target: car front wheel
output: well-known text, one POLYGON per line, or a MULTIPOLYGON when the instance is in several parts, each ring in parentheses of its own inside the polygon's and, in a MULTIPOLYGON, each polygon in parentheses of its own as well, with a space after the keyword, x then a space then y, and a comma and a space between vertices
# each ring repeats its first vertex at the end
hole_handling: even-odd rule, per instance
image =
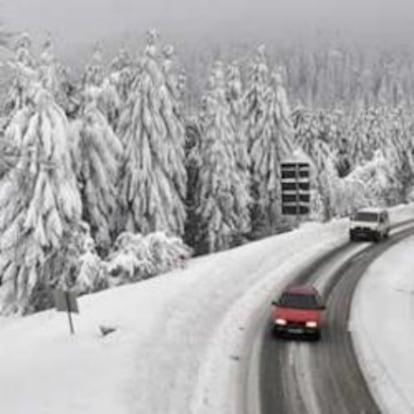
POLYGON ((320 330, 315 331, 312 335, 311 338, 314 341, 319 341, 321 338, 321 334, 320 330))

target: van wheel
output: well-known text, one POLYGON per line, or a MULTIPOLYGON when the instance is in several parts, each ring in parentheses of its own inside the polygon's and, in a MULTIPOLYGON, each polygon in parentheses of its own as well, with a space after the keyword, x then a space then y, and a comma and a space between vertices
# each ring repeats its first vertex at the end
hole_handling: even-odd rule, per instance
POLYGON ((377 243, 381 240, 381 236, 380 233, 376 232, 378 233, 374 233, 373 237, 373 241, 377 243))

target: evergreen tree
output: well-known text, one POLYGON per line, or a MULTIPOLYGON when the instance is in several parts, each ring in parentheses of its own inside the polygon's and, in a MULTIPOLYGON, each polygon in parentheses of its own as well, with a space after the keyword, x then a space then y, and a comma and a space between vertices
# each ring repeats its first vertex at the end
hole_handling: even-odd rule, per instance
POLYGON ((24 312, 30 310, 34 300, 33 293, 42 286, 50 288, 66 282, 69 266, 65 253, 69 247, 72 233, 80 224, 81 202, 72 168, 68 144, 68 122, 63 111, 55 102, 53 97, 31 78, 29 89, 25 92, 28 98, 26 105, 16 112, 8 127, 6 134, 20 149, 19 161, 0 182, 0 260, 1 272, 0 301, 2 310, 8 312, 13 311, 24 312))
POLYGON ((77 175, 83 202, 83 217, 90 225, 91 233, 95 240, 98 248, 98 252, 107 252, 111 243, 111 236, 114 229, 112 223, 117 205, 117 192, 116 183, 119 165, 122 154, 122 145, 98 107, 98 101, 102 91, 99 87, 88 86, 84 94, 84 105, 79 117, 72 125, 72 136, 74 148, 74 157, 76 164, 77 175))
POLYGON ((120 98, 117 91, 116 84, 116 77, 111 75, 107 76, 104 71, 103 64, 102 52, 99 46, 95 50, 91 60, 87 67, 83 77, 83 90, 85 90, 92 86, 100 88, 100 92, 98 98, 97 105, 101 113, 103 114, 114 131, 116 131, 118 123, 119 113, 121 105, 120 98))
POLYGON ((312 182, 316 183, 315 188, 323 207, 322 218, 327 221, 332 215, 331 200, 332 196, 331 189, 331 185, 336 176, 334 155, 330 146, 330 142, 334 141, 335 127, 329 115, 322 110, 312 114, 302 109, 297 109, 292 115, 295 127, 295 144, 302 149, 309 159, 313 167, 313 178, 312 182))
POLYGON ((27 33, 23 33, 17 38, 15 49, 15 58, 11 61, 7 62, 12 69, 14 74, 6 99, 6 103, 5 107, 7 116, 12 116, 14 112, 24 107, 27 103, 28 97, 27 92, 29 88, 30 81, 38 76, 35 59, 33 57, 31 52, 32 44, 30 37, 27 33))
POLYGON ((251 230, 251 224, 249 207, 251 202, 250 195, 250 170, 249 172, 250 163, 248 151, 248 145, 246 131, 246 125, 243 115, 243 87, 238 62, 235 61, 229 66, 227 74, 226 91, 226 96, 230 111, 230 120, 235 132, 235 143, 234 147, 237 172, 239 183, 235 192, 236 210, 236 214, 239 218, 239 222, 236 227, 239 229, 240 234, 245 234, 251 230))
POLYGON ((362 165, 358 166, 348 175, 344 178, 336 181, 333 193, 332 204, 335 214, 340 216, 349 215, 361 208, 369 206, 383 206, 387 205, 387 194, 394 184, 395 179, 393 175, 393 169, 381 152, 377 151, 372 159, 362 165))
POLYGON ((52 94, 57 104, 64 110, 66 114, 73 112, 74 108, 73 109, 74 102, 72 101, 73 97, 72 91, 73 85, 71 85, 68 76, 68 70, 58 63, 54 54, 52 41, 48 38, 44 43, 42 52, 40 56, 39 67, 40 79, 44 88, 52 94))
POLYGON ((120 105, 122 108, 122 103, 126 103, 128 101, 133 83, 136 76, 137 67, 131 56, 129 54, 125 49, 121 49, 118 55, 114 59, 111 63, 110 68, 111 71, 110 76, 111 81, 114 85, 118 96, 120 101, 120 105))
POLYGON ((157 34, 152 30, 148 35, 147 43, 140 73, 133 86, 131 94, 121 119, 119 129, 124 146, 125 158, 121 172, 120 195, 123 206, 121 229, 145 234, 155 231, 165 231, 179 235, 183 234, 185 217, 184 201, 186 188, 186 177, 184 163, 184 148, 185 134, 183 122, 176 110, 178 104, 168 84, 157 49, 157 34))
POLYGON ((289 157, 293 151, 292 143, 293 135, 286 93, 281 81, 281 74, 279 70, 273 73, 270 80, 264 51, 264 47, 260 47, 250 69, 248 90, 245 96, 247 131, 250 148, 253 205, 252 212, 252 225, 254 234, 270 234, 276 231, 281 218, 280 205, 280 162, 285 157, 289 157))
POLYGON ((200 170, 200 162, 199 151, 201 139, 201 129, 200 120, 197 118, 192 118, 187 120, 186 127, 185 161, 187 179, 186 200, 186 215, 184 240, 187 245, 192 246, 196 246, 197 244, 200 219, 197 209, 197 192, 200 170))
POLYGON ((99 45, 97 45, 94 51, 90 62, 89 62, 83 75, 82 82, 84 86, 94 86, 101 87, 105 76, 103 66, 103 60, 102 51, 99 45))
POLYGON ((237 166, 236 147, 236 132, 230 116, 230 106, 226 98, 226 88, 223 70, 221 62, 216 62, 214 69, 209 81, 209 87, 204 102, 203 112, 201 118, 202 133, 199 150, 200 164, 197 198, 198 212, 200 218, 199 247, 199 252, 209 252, 216 251, 231 247, 240 235, 248 230, 248 214, 247 207, 248 197, 245 186, 237 166), (241 218, 240 214, 245 214, 241 218))

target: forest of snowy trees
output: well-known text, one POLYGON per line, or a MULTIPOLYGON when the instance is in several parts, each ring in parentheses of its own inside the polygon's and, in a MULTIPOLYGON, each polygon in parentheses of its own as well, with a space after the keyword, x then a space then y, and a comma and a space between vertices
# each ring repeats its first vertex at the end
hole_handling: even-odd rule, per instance
POLYGON ((50 307, 53 288, 70 288, 80 294, 150 277, 182 265, 191 254, 203 254, 222 250, 291 228, 290 219, 281 215, 279 171, 283 159, 298 157, 307 159, 312 165, 312 210, 309 219, 324 220, 346 215, 366 205, 391 205, 412 199, 414 163, 414 113, 410 110, 411 98, 403 92, 414 79, 401 71, 393 78, 392 59, 375 65, 345 51, 309 52, 283 54, 276 65, 271 63, 265 45, 249 51, 248 60, 209 61, 203 90, 199 95, 191 80, 195 77, 179 61, 172 45, 164 44, 155 29, 146 33, 145 46, 138 53, 121 49, 108 65, 100 48, 96 49, 81 76, 77 78, 55 58, 52 40, 46 40, 38 57, 34 55, 30 37, 25 33, 16 40, 14 58, 6 63, 14 73, 1 113, 0 164, 0 312, 5 313, 26 313, 50 307))

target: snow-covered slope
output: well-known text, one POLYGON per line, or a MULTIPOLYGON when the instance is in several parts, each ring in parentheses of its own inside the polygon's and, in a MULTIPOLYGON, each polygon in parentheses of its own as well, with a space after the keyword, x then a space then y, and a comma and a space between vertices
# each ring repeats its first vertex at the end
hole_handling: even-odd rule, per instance
POLYGON ((413 274, 414 260, 413 256, 414 246, 414 237, 410 237, 392 248, 371 265, 356 292, 353 303, 352 319, 350 325, 362 365, 371 385, 371 389, 383 413, 409 414, 414 412, 414 355, 413 351, 414 337, 414 281, 413 274))
MULTIPOLYGON (((76 336, 70 336, 65 314, 47 311, 20 320, 0 321, 0 370, 1 412, 14 414, 83 413, 121 413, 133 412, 157 414, 214 413, 237 412, 238 408, 228 393, 237 393, 237 386, 232 381, 243 357, 245 338, 252 333, 257 310, 287 278, 291 277, 303 261, 345 242, 347 238, 347 220, 341 220, 326 224, 307 224, 299 230, 253 243, 230 251, 191 260, 186 268, 134 285, 130 285, 80 298, 80 315, 75 317, 76 336), (118 328, 113 334, 102 337, 98 331, 101 324, 118 328)), ((402 220, 407 213, 405 207, 394 217, 394 221, 402 220)), ((411 206, 408 213, 414 214, 411 206)))

